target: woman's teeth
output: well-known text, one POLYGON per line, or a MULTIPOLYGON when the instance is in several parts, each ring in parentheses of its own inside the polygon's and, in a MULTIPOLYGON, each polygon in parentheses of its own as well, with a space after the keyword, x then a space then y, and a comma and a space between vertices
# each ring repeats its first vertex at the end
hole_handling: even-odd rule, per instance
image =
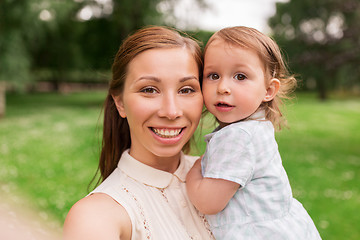
POLYGON ((179 135, 182 129, 160 129, 152 128, 153 132, 157 135, 164 138, 170 138, 175 137, 179 135))

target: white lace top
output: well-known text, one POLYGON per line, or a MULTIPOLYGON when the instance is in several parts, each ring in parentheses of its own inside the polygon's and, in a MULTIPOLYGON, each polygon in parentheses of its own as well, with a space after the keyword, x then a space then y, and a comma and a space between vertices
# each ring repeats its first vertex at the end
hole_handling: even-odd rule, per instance
POLYGON ((117 167, 112 174, 91 193, 103 193, 107 194, 124 207, 128 213, 132 223, 132 240, 155 239, 155 240, 170 239, 174 240, 197 239, 214 239, 209 229, 209 227, 203 215, 196 210, 189 200, 186 192, 185 181, 186 175, 197 158, 182 154, 180 164, 177 170, 173 174, 153 168, 140 162, 133 158, 125 151, 122 155, 117 167))

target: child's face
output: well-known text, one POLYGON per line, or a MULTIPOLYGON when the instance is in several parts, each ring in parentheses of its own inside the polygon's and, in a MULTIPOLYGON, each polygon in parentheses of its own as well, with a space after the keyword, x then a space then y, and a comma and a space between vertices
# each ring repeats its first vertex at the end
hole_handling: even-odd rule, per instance
POLYGON ((265 74, 263 64, 261 60, 255 51, 226 43, 223 39, 215 39, 208 47, 204 58, 205 64, 204 68, 203 89, 204 100, 207 108, 218 120, 222 126, 247 118, 257 110, 260 105, 264 100, 267 93, 267 89, 265 83, 265 74))

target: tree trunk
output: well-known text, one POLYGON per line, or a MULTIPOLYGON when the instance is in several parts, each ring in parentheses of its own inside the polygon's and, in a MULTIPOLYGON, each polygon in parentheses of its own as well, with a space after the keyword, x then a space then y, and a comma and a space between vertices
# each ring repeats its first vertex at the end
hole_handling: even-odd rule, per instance
POLYGON ((6 105, 6 83, 4 81, 0 81, 0 118, 4 116, 5 115, 6 105))
POLYGON ((317 82, 317 86, 318 94, 320 95, 318 95, 320 100, 323 101, 327 100, 327 94, 326 83, 324 78, 320 77, 321 78, 318 78, 317 82))

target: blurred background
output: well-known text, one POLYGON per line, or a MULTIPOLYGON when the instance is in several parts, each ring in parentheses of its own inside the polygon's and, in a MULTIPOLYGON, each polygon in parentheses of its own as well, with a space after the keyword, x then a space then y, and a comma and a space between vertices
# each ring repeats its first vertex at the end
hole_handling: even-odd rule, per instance
MULTIPOLYGON (((356 211, 360 205, 359 181, 360 177, 360 31, 360 1, 354 0, 133 0, 0 0, 0 213, 3 208, 15 222, 13 227, 21 222, 22 207, 30 211, 31 221, 38 219, 41 223, 35 228, 58 232, 71 206, 95 186, 91 181, 96 174, 101 133, 101 112, 113 58, 123 39, 135 30, 147 25, 167 25, 186 32, 206 44, 209 37, 216 31, 224 27, 243 25, 256 28, 274 38, 282 49, 291 71, 300 81, 294 100, 286 102, 286 114, 290 127, 276 134, 281 154, 293 188, 294 196, 301 201, 312 217, 324 239, 360 239, 360 218, 356 211)), ((205 120, 204 128, 197 130, 198 150, 192 154, 203 154, 205 144, 201 138, 214 127, 205 120)))

